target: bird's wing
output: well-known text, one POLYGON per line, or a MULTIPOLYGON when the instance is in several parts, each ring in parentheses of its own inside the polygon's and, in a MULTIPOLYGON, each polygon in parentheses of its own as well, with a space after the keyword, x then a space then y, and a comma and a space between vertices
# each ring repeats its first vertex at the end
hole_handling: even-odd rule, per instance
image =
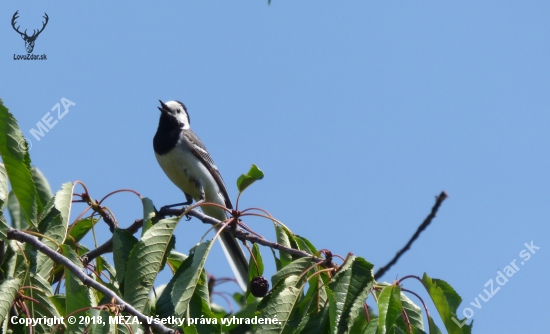
POLYGON ((208 170, 215 180, 224 198, 226 207, 232 210, 232 205, 229 197, 223 180, 219 171, 212 158, 206 149, 205 145, 202 142, 194 133, 189 131, 185 131, 184 134, 187 138, 190 144, 190 148, 193 153, 201 162, 208 170))

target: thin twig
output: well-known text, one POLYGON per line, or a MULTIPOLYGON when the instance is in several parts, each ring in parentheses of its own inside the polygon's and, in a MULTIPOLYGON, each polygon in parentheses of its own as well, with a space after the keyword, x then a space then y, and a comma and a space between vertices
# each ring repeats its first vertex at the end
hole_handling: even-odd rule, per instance
MULTIPOLYGON (((113 239, 111 238, 100 246, 81 256, 81 260, 86 264, 91 262, 95 258, 104 254, 109 253, 113 251, 113 239)), ((143 219, 138 219, 131 225, 125 230, 133 235, 142 227, 143 223, 143 219)))
MULTIPOLYGON (((8 228, 7 235, 9 239, 18 241, 30 244, 37 250, 45 254, 55 262, 67 268, 84 284, 102 293, 102 294, 110 299, 115 299, 117 304, 121 306, 121 310, 136 317, 144 326, 148 325, 148 319, 145 315, 138 311, 131 305, 127 303, 118 296, 113 291, 87 276, 80 268, 67 258, 47 246, 35 237, 12 228, 8 228)), ((160 323, 153 323, 149 325, 154 328, 157 333, 166 334, 173 334, 177 332, 164 326, 160 323)))
POLYGON ((405 246, 400 250, 397 253, 391 261, 383 267, 378 270, 374 276, 376 281, 387 272, 399 259, 407 250, 409 250, 414 241, 418 238, 421 232, 428 227, 428 226, 435 217, 438 210, 442 203, 449 196, 443 191, 436 198, 436 202, 432 208, 430 213, 425 219, 405 246))

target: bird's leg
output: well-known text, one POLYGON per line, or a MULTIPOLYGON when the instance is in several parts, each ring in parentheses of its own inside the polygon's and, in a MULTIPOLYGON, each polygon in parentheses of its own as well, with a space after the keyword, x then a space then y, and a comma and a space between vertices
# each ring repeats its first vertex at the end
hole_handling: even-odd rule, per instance
MULTIPOLYGON (((165 216, 169 214, 167 212, 170 208, 179 206, 183 206, 184 211, 185 210, 187 206, 191 204, 193 202, 193 198, 188 194, 184 193, 186 198, 186 202, 169 205, 163 206, 158 212, 159 216, 165 217, 165 216)), ((188 215, 186 215, 186 219, 189 220, 192 218, 188 215)))

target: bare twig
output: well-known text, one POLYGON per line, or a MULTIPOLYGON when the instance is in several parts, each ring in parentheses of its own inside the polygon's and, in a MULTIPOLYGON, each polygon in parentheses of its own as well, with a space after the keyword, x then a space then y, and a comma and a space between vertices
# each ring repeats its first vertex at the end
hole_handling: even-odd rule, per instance
MULTIPOLYGON (((113 251, 113 239, 111 238, 100 246, 81 256, 81 260, 86 264, 91 262, 95 258, 104 254, 109 253, 113 251)), ((136 233, 143 225, 143 220, 138 218, 133 224, 129 226, 126 230, 132 234, 136 233)))
POLYGON ((438 210, 442 203, 449 196, 443 191, 436 197, 436 201, 429 214, 418 228, 414 234, 405 246, 400 250, 397 253, 391 261, 383 267, 378 270, 374 276, 376 280, 377 280, 387 272, 399 259, 407 250, 409 250, 414 241, 418 238, 421 232, 428 227, 428 226, 435 217, 438 210))
MULTIPOLYGON (((111 299, 116 300, 117 304, 121 306, 121 310, 136 317, 144 326, 148 326, 147 317, 132 306, 116 295, 116 293, 87 276, 80 268, 67 258, 47 246, 35 237, 12 228, 9 228, 7 233, 8 239, 17 240, 31 245, 41 252, 45 254, 55 262, 67 268, 84 284, 100 292, 111 299)), ((149 325, 154 328, 156 333, 167 334, 175 334, 177 332, 166 327, 159 323, 151 322, 153 323, 149 325)))

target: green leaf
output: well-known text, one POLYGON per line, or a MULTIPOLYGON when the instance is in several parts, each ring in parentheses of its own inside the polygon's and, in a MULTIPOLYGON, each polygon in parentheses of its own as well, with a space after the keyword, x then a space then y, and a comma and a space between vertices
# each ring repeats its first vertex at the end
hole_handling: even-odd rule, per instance
POLYGON ((328 303, 327 289, 330 279, 327 273, 323 272, 314 274, 321 269, 325 269, 317 266, 307 274, 311 277, 308 282, 309 283, 309 287, 306 295, 300 306, 305 310, 307 306, 307 313, 316 313, 326 306, 327 301, 328 303))
POLYGON ((175 251, 171 251, 169 256, 168 257, 167 261, 169 264, 173 274, 174 274, 181 265, 188 257, 187 255, 175 251))
MULTIPOLYGON (((83 309, 87 309, 98 304, 94 296, 94 292, 89 287, 85 285, 67 268, 65 268, 66 310, 67 314, 83 309)), ((68 245, 61 245, 61 249, 64 256, 70 260, 81 269, 84 269, 76 253, 68 245)), ((80 324, 78 322, 74 324, 67 324, 69 334, 70 333, 82 333, 87 326, 84 324, 80 324)), ((89 316, 91 313, 85 310, 73 315, 77 316, 89 316)))
POLYGON ((190 300, 197 288, 198 282, 207 257, 212 246, 212 241, 206 241, 195 247, 188 257, 179 267, 177 271, 159 297, 156 306, 156 310, 161 318, 170 316, 181 317, 185 314, 190 300))
MULTIPOLYGON (((32 286, 32 288, 26 288, 24 294, 39 302, 35 302, 28 300, 26 303, 27 307, 30 311, 32 318, 45 318, 60 317, 59 313, 50 299, 53 294, 51 286, 45 279, 38 275, 32 275, 29 280, 30 282, 26 284, 32 286)), ((44 323, 36 325, 33 329, 39 333, 50 333, 53 326, 49 326, 44 323)))
POLYGON ((201 334, 194 325, 184 326, 184 333, 187 334, 201 334))
POLYGON ((287 277, 283 280, 279 281, 279 284, 273 288, 269 294, 262 300, 258 306, 258 310, 261 318, 277 319, 277 323, 266 323, 258 325, 257 332, 271 334, 280 333, 284 331, 293 310, 299 299, 306 284, 306 278, 293 275, 287 277))
POLYGON ((221 324, 218 324, 218 320, 216 316, 212 311, 210 305, 210 298, 208 290, 206 273, 203 270, 197 283, 197 286, 189 302, 190 318, 200 319, 204 320, 195 324, 199 333, 221 333, 221 324), (216 320, 216 324, 212 323, 216 320))
POLYGON ((3 163, 0 163, 0 212, 3 212, 7 204, 9 194, 8 185, 8 179, 5 168, 3 163))
POLYGON ((431 298, 438 311, 449 334, 457 334, 470 333, 473 323, 467 326, 465 322, 466 319, 458 319, 456 313, 457 309, 462 301, 461 297, 456 292, 447 282, 439 279, 431 279, 425 272, 421 281, 431 298))
POLYGON ((423 318, 421 308, 412 302, 405 294, 401 293, 401 301, 403 308, 405 311, 409 320, 410 324, 414 327, 419 330, 424 331, 423 318))
POLYGON ((93 321, 90 325, 90 334, 108 334, 113 332, 115 331, 111 331, 111 327, 109 324, 109 319, 111 315, 108 311, 99 311, 98 315, 95 315, 101 317, 102 323, 101 325, 97 320, 94 324, 93 321))
POLYGON ((379 333, 381 334, 390 333, 401 313, 402 307, 400 295, 401 295, 401 290, 399 285, 391 285, 384 287, 380 294, 378 299, 379 321, 379 333))
POLYGON ((94 218, 92 222, 92 217, 87 217, 79 220, 71 225, 69 231, 69 236, 66 240, 66 244, 70 238, 71 245, 75 246, 74 242, 78 242, 91 230, 92 226, 96 224, 101 218, 94 218))
MULTIPOLYGON (((288 248, 293 248, 291 244, 291 240, 289 237, 289 235, 284 228, 278 225, 274 228, 276 229, 276 233, 277 243, 278 243, 288 248)), ((282 268, 289 264, 293 261, 293 259, 291 255, 285 252, 281 251, 279 251, 280 263, 282 268)))
POLYGON ((428 317, 429 329, 429 333, 432 334, 442 334, 441 330, 438 328, 433 319, 428 314, 427 319, 428 317))
POLYGON ((124 284, 124 299, 130 304, 134 306, 138 311, 143 312, 148 301, 148 297, 156 277, 161 268, 163 260, 169 251, 170 242, 174 230, 181 217, 172 217, 160 221, 147 230, 140 240, 135 246, 130 255, 126 268, 126 272, 124 284))
POLYGON ((47 180, 40 170, 33 166, 31 169, 33 180, 36 186, 37 194, 38 198, 37 205, 38 213, 40 214, 45 206, 53 196, 53 194, 49 184, 47 180))
POLYGON ((156 213, 156 210, 152 201, 148 198, 142 198, 141 201, 142 201, 143 209, 143 218, 142 237, 148 229, 153 225, 153 221, 151 220, 155 217, 156 213))
POLYGON ((31 160, 28 151, 28 146, 20 130, 16 120, 0 100, 0 152, 12 189, 19 202, 23 212, 32 225, 36 227, 37 207, 37 192, 36 187, 33 181, 30 164, 31 160))
POLYGON ((249 264, 248 281, 247 290, 245 294, 245 298, 247 301, 247 303, 251 303, 255 302, 256 298, 251 293, 251 286, 250 282, 256 277, 263 276, 264 268, 263 260, 260 251, 258 244, 253 244, 252 251, 252 255, 250 258, 249 264), (253 261, 255 257, 256 261, 253 261))
MULTIPOLYGON (((2 212, 0 212, 0 251, 3 255, 4 246, 4 242, 7 238, 7 232, 9 227, 2 212)), ((0 256, 0 263, 4 260, 3 256, 0 256)))
POLYGON ((29 225, 27 219, 20 206, 15 194, 14 194, 12 190, 9 194, 7 204, 8 211, 10 215, 11 220, 11 224, 13 228, 21 230, 26 229, 29 225))
POLYGON ((379 319, 375 318, 376 319, 371 319, 371 321, 367 324, 365 328, 363 329, 362 334, 378 334, 379 319))
POLYGON ((0 285, 0 291, 3 291, 0 294, 0 324, 4 321, 5 317, 9 315, 10 307, 18 291, 22 284, 22 281, 19 279, 5 279, 0 285))
POLYGON ((264 175, 264 174, 257 166, 253 164, 247 174, 243 174, 238 178, 237 183, 237 187, 239 191, 239 192, 243 192, 246 188, 255 182, 255 181, 263 179, 264 175))
POLYGON ((58 295, 54 295, 50 296, 50 300, 51 302, 55 307, 57 311, 60 315, 61 316, 65 317, 67 315, 66 310, 66 297, 65 295, 57 294, 58 295))
MULTIPOLYGON (((72 182, 66 182, 51 200, 46 204, 42 213, 38 224, 39 228, 39 232, 45 236, 40 240, 46 245, 54 250, 58 249, 57 244, 61 244, 65 241, 69 218, 72 199, 72 182)), ((41 252, 36 254, 36 273, 48 280, 54 264, 50 258, 41 252)))
POLYGON ((299 258, 288 265, 274 274, 271 279, 272 281, 272 286, 276 286, 283 279, 289 276, 294 275, 298 276, 302 274, 307 268, 311 267, 314 263, 311 258, 299 258))
MULTIPOLYGON (((304 321, 300 328, 300 334, 308 334, 325 333, 329 332, 329 322, 330 314, 329 316, 330 307, 323 307, 320 311, 312 315, 308 315, 304 316, 304 321)), ((329 294, 331 294, 330 290, 325 291, 329 294)))
MULTIPOLYGON (((3 212, 7 204, 9 195, 8 186, 8 180, 4 165, 0 162, 0 242, 6 240, 7 236, 8 225, 5 219, 3 212)), ((0 244, 2 251, 4 247, 4 243, 0 244)), ((3 260, 3 258, 0 258, 0 264, 3 260)))
POLYGON ((374 266, 361 257, 349 256, 345 262, 334 277, 329 286, 335 296, 337 302, 336 315, 338 333, 348 332, 359 313, 364 311, 363 306, 365 301, 369 294, 374 283, 373 268, 374 266))
POLYGON ((310 254, 314 254, 318 253, 314 245, 307 239, 298 235, 294 235, 294 238, 297 244, 298 248, 299 249, 307 252, 310 254))
POLYGON ((3 273, 3 277, 10 277, 24 279, 28 270, 28 266, 25 257, 24 257, 20 246, 17 241, 13 240, 8 240, 7 245, 4 257, 4 261, 1 268, 3 273))
POLYGON ((132 234, 124 229, 115 228, 113 235, 113 259, 115 267, 117 280, 121 286, 121 290, 123 290, 123 286, 127 265, 127 263, 131 253, 138 241, 132 234))

